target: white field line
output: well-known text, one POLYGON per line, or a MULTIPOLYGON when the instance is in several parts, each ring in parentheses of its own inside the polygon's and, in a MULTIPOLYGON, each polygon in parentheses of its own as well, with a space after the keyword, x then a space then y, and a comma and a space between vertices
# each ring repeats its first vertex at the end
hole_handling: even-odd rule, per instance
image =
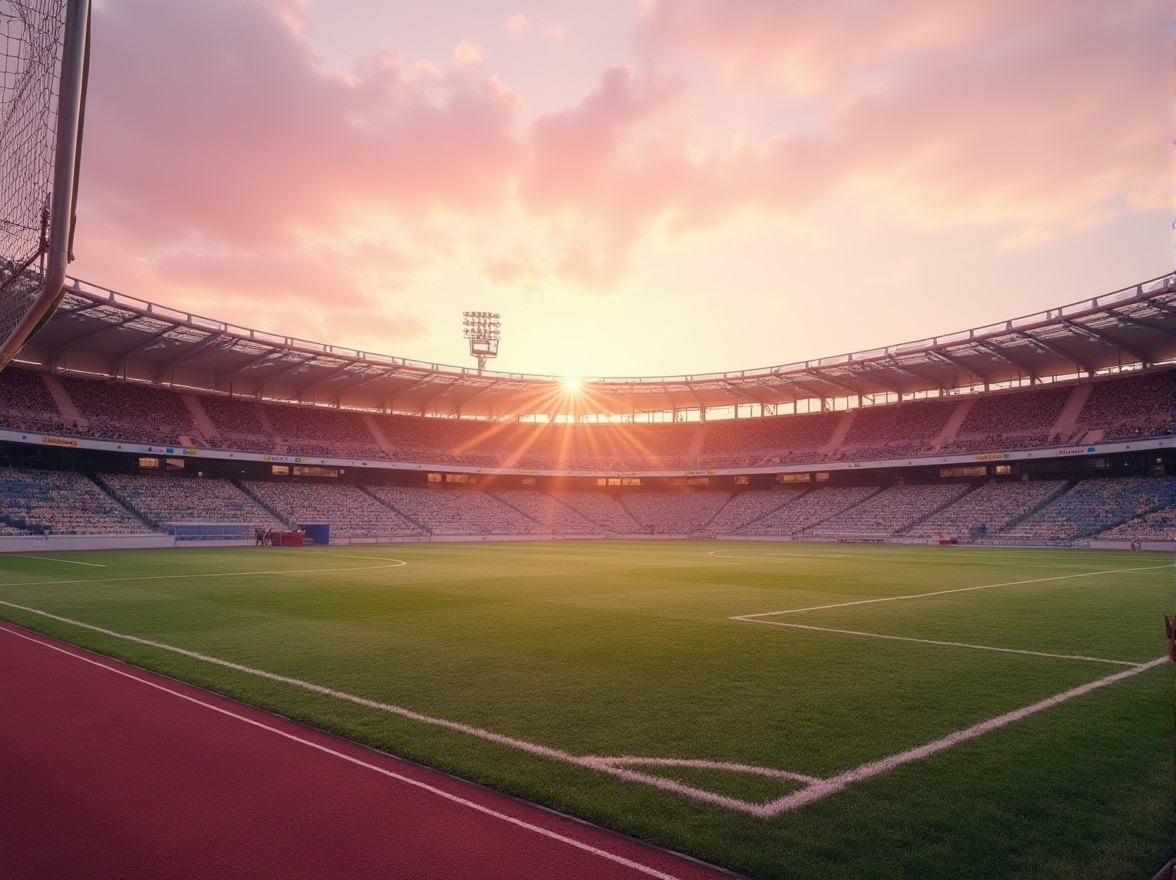
MULTIPOLYGON (((159 649, 265 679, 289 685, 417 722, 454 731, 516 749, 529 754, 589 768, 628 780, 642 783, 731 809, 754 813, 760 805, 720 795, 666 778, 634 771, 622 766, 613 766, 605 759, 579 757, 563 751, 462 723, 426 715, 407 708, 354 695, 302 680, 250 667, 153 640, 118 632, 18 604, 0 600, 1 605, 127 641, 159 649)), ((778 772, 768 768, 760 768, 770 774, 778 772)))
POLYGON ((764 805, 762 815, 773 816, 796 809, 856 783, 872 778, 904 764, 923 759, 979 736, 1100 688, 1107 686, 1169 662, 1166 655, 1152 661, 1065 691, 1023 708, 992 718, 929 743, 874 762, 870 762, 764 805))
POLYGON ((61 559, 50 557, 27 555, 19 554, 21 555, 15 555, 11 558, 29 559, 85 566, 96 567, 107 567, 105 564, 101 564, 77 561, 61 559))
POLYGON ((1 626, 0 630, 73 657, 212 711, 271 733, 437 796, 453 803, 629 868, 659 880, 679 880, 675 876, 611 852, 599 848, 543 827, 509 815, 434 786, 329 747, 241 714, 199 699, 109 665, 62 648, 24 635, 1 626))
POLYGON ((752 555, 728 555, 720 551, 710 551, 707 555, 713 558, 722 559, 734 559, 755 560, 779 558, 793 558, 824 559, 839 558, 860 559, 864 557, 859 554, 837 553, 822 554, 818 553, 767 553, 752 555))
POLYGON ((387 559, 385 565, 308 569, 257 570, 230 572, 187 574, 176 574, 64 580, 44 580, 10 583, 0 582, 0 587, 20 587, 110 583, 236 577, 259 575, 300 575, 329 574, 378 570, 408 565, 406 561, 395 559, 387 559))
POLYGON ((917 638, 789 623, 769 620, 742 618, 733 618, 733 620, 821 632, 950 647, 1049 658, 1082 661, 1135 667, 1141 665, 1133 661, 1116 660, 1082 655, 1071 655, 964 643, 949 641, 917 638))
POLYGON ((921 593, 860 600, 736 616, 728 618, 734 620, 749 621, 754 618, 765 617, 889 602, 924 599, 932 597, 998 588, 1073 579, 1100 575, 1164 569, 1169 569, 1171 564, 1151 566, 1136 566, 1122 569, 1100 570, 1024 580, 980 585, 921 593))
MULTIPOLYGON (((767 560, 774 558, 852 559, 859 560, 867 559, 875 563, 890 563, 908 565, 914 552, 904 553, 898 548, 908 546, 921 550, 927 549, 925 545, 887 545, 893 551, 883 556, 873 555, 866 551, 859 553, 779 553, 765 552, 758 554, 727 555, 725 550, 708 551, 707 556, 718 559, 767 560)), ((1019 548, 954 548, 942 547, 936 549, 945 554, 961 554, 973 550, 972 555, 962 558, 940 558, 935 560, 934 565, 974 565, 991 561, 983 559, 982 554, 992 549, 1021 549, 1019 548)), ((1017 568, 1037 568, 1058 569, 1060 564, 1048 562, 1025 562, 1018 559, 1015 564, 1017 568)), ((1034 552, 1033 559, 1053 559, 1064 560, 1073 558, 1060 555, 1047 555, 1034 552)))

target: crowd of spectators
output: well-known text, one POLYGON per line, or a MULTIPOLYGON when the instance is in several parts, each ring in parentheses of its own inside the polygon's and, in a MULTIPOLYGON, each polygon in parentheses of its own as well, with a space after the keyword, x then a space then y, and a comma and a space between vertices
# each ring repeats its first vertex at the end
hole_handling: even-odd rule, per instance
POLYGON ((1098 534, 1099 539, 1139 541, 1176 541, 1176 504, 1130 520, 1098 534))
POLYGON ((493 496, 541 526, 541 533, 571 535, 603 535, 607 532, 601 525, 592 521, 572 508, 561 503, 556 497, 539 491, 511 489, 497 489, 490 492, 493 496))
POLYGON ((165 523, 183 522, 242 523, 273 529, 283 528, 283 524, 229 480, 209 477, 188 477, 180 475, 109 474, 99 477, 117 498, 158 529, 165 523))
POLYGON ((698 465, 706 468, 767 466, 803 462, 819 462, 828 456, 823 452, 829 444, 844 413, 816 413, 706 422, 698 465))
POLYGON ((551 493, 560 503, 574 510, 590 521, 599 525, 609 534, 617 535, 636 534, 648 531, 646 527, 637 522, 626 508, 613 496, 604 492, 562 490, 551 493))
POLYGON ((425 528, 433 535, 446 536, 527 535, 539 533, 539 525, 487 492, 471 489, 452 489, 386 486, 369 488, 369 492, 382 502, 425 528))
POLYGON ((0 373, 0 427, 172 446, 193 442, 219 448, 300 455, 544 470, 633 472, 644 470, 761 467, 851 459, 899 458, 939 452, 952 454, 1171 434, 1176 406, 1176 370, 1162 370, 1095 381, 1072 426, 1059 425, 1060 416, 1078 385, 1063 385, 863 407, 858 410, 684 423, 529 423, 362 413, 331 407, 275 403, 208 393, 191 395, 208 420, 195 419, 180 392, 150 385, 62 375, 57 377, 82 418, 79 424, 62 413, 39 372, 12 367, 0 373), (942 449, 935 449, 954 413, 962 406, 970 407, 959 428, 942 449), (834 447, 833 440, 842 421, 849 427, 843 441, 834 447))
POLYGON ((816 526, 852 507, 862 503, 879 491, 878 487, 835 487, 823 486, 801 494, 791 501, 739 529, 739 534, 768 536, 791 536, 816 526))
POLYGON ((83 474, 65 471, 25 471, 0 467, 0 521, 17 534, 85 535, 136 534, 150 533, 151 529, 116 501, 101 490, 95 482, 83 474))
POLYGON ((206 439, 212 447, 245 451, 270 452, 278 450, 272 431, 263 424, 258 412, 258 403, 248 398, 214 395, 199 396, 199 402, 214 429, 214 435, 206 439))
POLYGON ((337 456, 364 459, 385 459, 386 455, 358 412, 333 408, 301 405, 261 404, 262 410, 272 427, 274 433, 285 445, 285 452, 295 455, 337 456))
POLYGON ((1090 479, 1081 481, 1057 498, 1001 534, 1011 538, 1031 540, 1067 540, 1094 536, 1148 513, 1176 504, 1176 481, 1166 477, 1124 477, 1113 479, 1090 479))
POLYGON ((88 423, 88 427, 76 430, 79 435, 149 444, 184 445, 199 434, 191 414, 179 393, 150 385, 92 380, 63 375, 59 377, 63 387, 80 414, 88 423))
POLYGON ((889 487, 864 501, 839 513, 802 533, 805 537, 832 538, 845 536, 860 538, 878 539, 895 535, 918 520, 949 504, 966 493, 970 487, 962 484, 932 484, 928 485, 897 485, 889 487))
POLYGON ((688 535, 707 531, 708 525, 731 496, 729 491, 711 491, 626 493, 620 500, 633 519, 650 533, 688 535))
POLYGON ((1102 381, 1095 383, 1077 419, 1073 440, 1080 441, 1088 431, 1100 431, 1102 440, 1109 441, 1172 434, 1176 409, 1176 371, 1165 371, 1134 375, 1102 381))
POLYGON ((1073 386, 1057 386, 1048 388, 1000 393, 976 398, 953 440, 945 447, 944 452, 969 452, 1033 447, 1045 445, 1051 440, 1051 432, 1073 390, 1073 386))
POLYGON ((53 433, 61 432, 64 426, 62 416, 40 373, 32 371, 10 367, 0 372, 0 425, 20 430, 53 433))
POLYGON ((734 494, 712 519, 708 526, 708 531, 718 534, 736 534, 752 523, 765 517, 795 500, 809 490, 808 486, 802 487, 786 487, 763 490, 747 490, 734 494))
POLYGON ((959 404, 959 399, 948 399, 911 401, 899 404, 864 407, 856 411, 845 437, 837 452, 837 458, 860 460, 901 457, 928 454, 934 450, 934 442, 959 404))
POLYGON ((329 523, 332 537, 349 538, 370 538, 420 536, 426 533, 423 529, 357 487, 333 482, 291 482, 247 481, 242 486, 290 525, 321 523, 329 523))
POLYGON ((823 539, 946 538, 984 542, 1054 542, 1097 537, 1115 540, 1176 540, 1176 482, 1168 477, 1125 477, 1086 479, 1070 485, 1058 480, 895 485, 891 487, 814 485, 730 491, 605 491, 371 486, 365 488, 329 480, 287 481, 250 480, 239 485, 228 479, 171 474, 115 474, 88 476, 79 472, 1 469, 0 474, 0 535, 54 534, 63 535, 139 534, 161 529, 169 522, 243 523, 273 530, 325 521, 336 539, 440 536, 655 535, 725 534, 823 539))
POLYGON ((1015 521, 1027 515, 1064 489, 1067 482, 1060 480, 1036 481, 989 481, 963 497, 959 501, 908 529, 903 534, 913 537, 961 539, 984 537, 989 534, 995 535, 1015 521))

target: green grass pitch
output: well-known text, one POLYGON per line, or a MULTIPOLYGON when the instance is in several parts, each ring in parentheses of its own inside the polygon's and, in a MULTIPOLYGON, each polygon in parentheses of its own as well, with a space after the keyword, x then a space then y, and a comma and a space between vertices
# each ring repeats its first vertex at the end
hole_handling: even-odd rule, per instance
POLYGON ((1171 677, 1160 614, 1172 611, 1173 558, 1157 554, 785 543, 560 541, 552 542, 169 550, 0 557, 0 617, 182 679, 755 877, 772 878, 1147 878, 1170 854, 1173 830, 1171 677))

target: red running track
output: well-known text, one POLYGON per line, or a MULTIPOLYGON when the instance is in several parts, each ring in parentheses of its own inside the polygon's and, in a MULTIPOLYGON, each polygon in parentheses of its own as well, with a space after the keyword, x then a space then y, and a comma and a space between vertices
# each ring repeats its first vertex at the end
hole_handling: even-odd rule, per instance
POLYGON ((729 874, 211 694, 7 624, 0 624, 0 875, 4 878, 96 878, 125 880, 257 878, 411 878, 415 880, 495 880, 502 878, 730 880, 729 874))

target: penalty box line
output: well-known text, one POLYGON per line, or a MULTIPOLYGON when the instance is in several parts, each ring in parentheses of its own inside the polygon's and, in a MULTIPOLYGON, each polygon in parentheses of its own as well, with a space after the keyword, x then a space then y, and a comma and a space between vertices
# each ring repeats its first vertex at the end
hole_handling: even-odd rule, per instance
POLYGON ((1100 570, 1010 582, 1005 582, 898 596, 894 596, 776 611, 733 616, 728 619, 733 621, 764 624, 811 631, 946 647, 1058 659, 1138 667, 1140 663, 1082 655, 1072 655, 966 643, 944 640, 936 640, 792 623, 764 618, 895 601, 913 600, 1004 587, 1009 587, 1110 574, 1165 569, 1169 568, 1167 564, 1156 566, 1134 566, 1130 568, 1113 570, 1100 570))
POLYGON ((756 618, 768 617, 888 602, 913 600, 983 590, 1096 576, 1101 575, 1165 569, 1172 568, 1169 564, 1151 566, 1134 566, 1129 568, 1110 570, 1100 570, 1016 581, 980 585, 914 594, 891 596, 814 606, 735 616, 728 619, 743 621, 750 621, 756 618))

